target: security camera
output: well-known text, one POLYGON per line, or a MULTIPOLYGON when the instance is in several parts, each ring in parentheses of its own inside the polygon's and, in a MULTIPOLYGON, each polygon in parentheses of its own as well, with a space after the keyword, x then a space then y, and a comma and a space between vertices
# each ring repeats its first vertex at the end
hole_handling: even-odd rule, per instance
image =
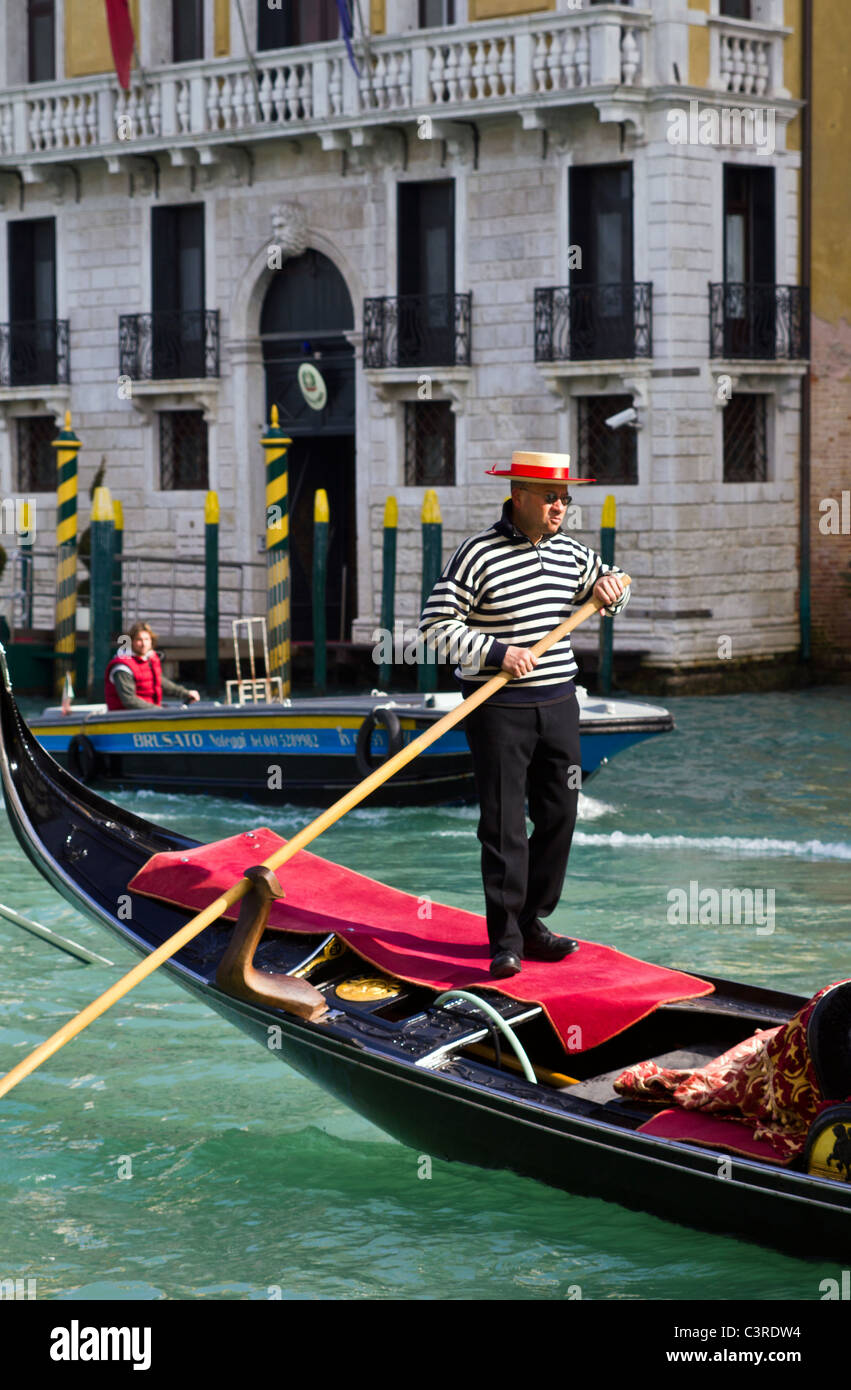
POLYGON ((636 409, 632 406, 605 419, 605 424, 612 429, 616 429, 627 425, 636 426, 638 417, 636 409))

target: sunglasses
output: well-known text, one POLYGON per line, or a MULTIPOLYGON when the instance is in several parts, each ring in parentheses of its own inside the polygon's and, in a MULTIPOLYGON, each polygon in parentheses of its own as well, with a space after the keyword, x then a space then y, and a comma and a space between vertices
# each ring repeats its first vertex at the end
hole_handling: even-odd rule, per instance
POLYGON ((552 491, 544 494, 533 492, 529 487, 522 487, 522 490, 529 492, 539 500, 549 506, 553 505, 557 502, 561 502, 566 507, 570 505, 572 501, 572 496, 568 493, 559 493, 552 491))

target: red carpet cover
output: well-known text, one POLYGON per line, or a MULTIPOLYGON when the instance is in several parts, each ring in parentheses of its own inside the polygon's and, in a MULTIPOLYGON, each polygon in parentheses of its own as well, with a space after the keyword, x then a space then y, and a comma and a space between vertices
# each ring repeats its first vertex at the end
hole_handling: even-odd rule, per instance
POLYGON ((687 1142, 776 1164, 781 1166, 790 1163, 795 1155, 781 1157, 767 1140, 756 1138, 753 1129, 741 1120, 695 1111, 665 1109, 641 1125, 638 1132, 671 1141, 687 1142))
MULTIPOLYGON (((583 941, 578 952, 559 963, 528 962, 511 980, 494 982, 488 974, 489 954, 484 917, 407 894, 302 850, 277 871, 286 898, 273 906, 269 925, 281 931, 337 933, 364 959, 393 976, 440 990, 452 987, 487 986, 521 1001, 541 1003, 567 1051, 586 1051, 622 1031, 664 1003, 711 994, 712 986, 694 977, 637 960, 611 948, 583 941)), ((128 886, 132 891, 198 911, 232 885, 248 867, 261 863, 286 842, 264 827, 192 850, 154 855, 128 886)))
POLYGON ((672 1119, 659 1129, 660 1115, 643 1125, 641 1131, 675 1138, 714 1145, 709 1128, 699 1122, 711 1111, 748 1126, 755 1140, 764 1142, 781 1163, 790 1161, 804 1151, 809 1126, 818 1113, 843 1096, 826 1099, 821 1094, 807 1043, 807 1025, 817 1003, 834 986, 830 985, 818 992, 785 1026, 759 1031, 703 1067, 691 1071, 661 1068, 650 1060, 624 1071, 613 1085, 620 1094, 645 1100, 673 1101, 685 1111, 700 1111, 693 1125, 683 1113, 678 1126, 672 1119))

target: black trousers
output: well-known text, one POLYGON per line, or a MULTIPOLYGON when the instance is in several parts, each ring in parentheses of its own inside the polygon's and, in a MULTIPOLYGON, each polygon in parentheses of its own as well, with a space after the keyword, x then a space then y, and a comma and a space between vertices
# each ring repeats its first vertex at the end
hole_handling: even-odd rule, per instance
POLYGON ((506 950, 521 955, 524 939, 542 930, 539 919, 552 913, 561 895, 576 818, 581 767, 578 702, 575 693, 553 704, 531 706, 493 705, 487 702, 465 720, 465 730, 472 757, 481 814, 478 831, 491 956, 506 950), (526 800, 534 829, 530 838, 526 832, 526 800))

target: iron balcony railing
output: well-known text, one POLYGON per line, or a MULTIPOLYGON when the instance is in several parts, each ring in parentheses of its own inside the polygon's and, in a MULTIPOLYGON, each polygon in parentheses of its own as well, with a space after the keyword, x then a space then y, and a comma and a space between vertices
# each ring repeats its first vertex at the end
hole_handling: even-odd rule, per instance
POLYGON ((67 320, 40 320, 0 324, 0 386, 5 387, 40 385, 67 385, 69 381, 69 325, 67 320))
POLYGON ((710 357, 761 360, 800 360, 809 358, 809 295, 806 287, 784 285, 727 282, 709 285, 710 305, 710 357))
POLYGON ((163 311, 145 314, 121 315, 119 321, 119 353, 121 374, 135 380, 215 378, 219 376, 219 310, 192 310, 188 311, 163 311))
POLYGON ((652 284, 635 282, 539 288, 535 292, 535 360, 541 362, 577 360, 647 358, 652 356, 652 284))
POLYGON ((471 292, 457 294, 429 294, 371 298, 364 301, 364 365, 369 368, 470 365, 471 292))

